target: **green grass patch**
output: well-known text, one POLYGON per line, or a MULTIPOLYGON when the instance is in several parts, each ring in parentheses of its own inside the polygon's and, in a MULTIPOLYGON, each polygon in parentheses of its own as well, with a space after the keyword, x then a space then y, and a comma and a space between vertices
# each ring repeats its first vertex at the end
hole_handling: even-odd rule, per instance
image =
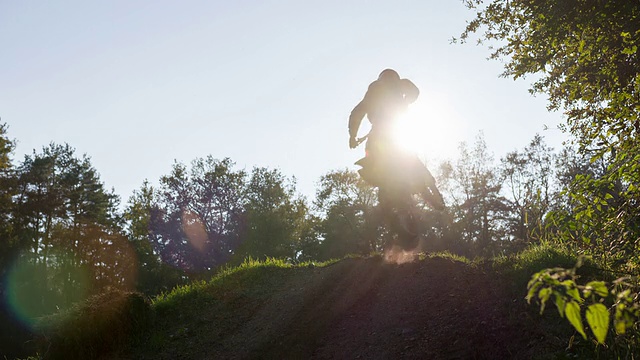
POLYGON ((178 286, 169 292, 158 295, 152 302, 154 308, 160 310, 174 305, 178 302, 197 297, 204 292, 210 291, 213 287, 220 290, 237 288, 241 283, 244 286, 261 280, 268 273, 273 270, 297 268, 322 267, 335 263, 340 260, 338 259, 321 262, 306 262, 294 265, 281 259, 269 258, 263 261, 250 258, 246 258, 243 263, 237 266, 230 266, 221 268, 217 274, 212 277, 209 281, 198 281, 186 285, 178 286))
MULTIPOLYGON (((129 351, 132 345, 141 345, 147 349, 162 348, 167 341, 191 336, 197 327, 187 327, 179 324, 207 321, 212 319, 201 319, 203 312, 221 317, 214 320, 224 323, 222 318, 229 313, 237 313, 249 318, 256 305, 270 296, 273 289, 287 277, 298 276, 300 272, 337 263, 339 259, 322 262, 307 262, 294 265, 283 260, 271 258, 261 261, 249 258, 238 266, 221 268, 210 280, 198 280, 186 285, 179 286, 150 300, 138 293, 113 290, 89 298, 64 311, 40 318, 35 326, 39 336, 33 341, 39 358, 54 358, 75 359, 96 358, 112 352, 129 351)), ((234 328, 232 323, 221 330, 234 328)))
POLYGON ((542 270, 552 268, 563 268, 567 269, 574 268, 578 262, 581 257, 581 266, 577 269, 576 273, 583 281, 594 280, 600 280, 611 281, 615 279, 614 274, 605 270, 607 268, 588 256, 581 255, 581 252, 565 244, 549 242, 533 243, 524 250, 518 253, 505 256, 499 256, 491 260, 493 268, 498 272, 502 273, 510 277, 519 286, 526 286, 532 275, 542 270))
MULTIPOLYGON (((146 358, 160 352, 175 353, 182 340, 229 342, 235 337, 230 334, 235 334, 247 324, 264 305, 282 294, 290 294, 305 286, 314 273, 315 268, 328 266, 337 263, 339 259, 322 262, 306 262, 298 264, 292 264, 280 259, 267 258, 264 262, 249 258, 236 267, 224 267, 208 281, 201 281, 174 288, 171 292, 157 296, 153 301, 152 307, 156 315, 156 321, 147 333, 145 343, 136 347, 134 357, 146 358), (295 290, 290 287, 295 286, 295 290)), ((208 345, 194 346, 191 350, 208 348, 208 345)), ((202 355, 193 353, 185 356, 197 358, 202 355)), ((214 353, 205 356, 215 356, 214 353)))
POLYGON ((520 269, 532 271, 537 271, 543 268, 560 267, 573 267, 577 260, 577 254, 567 247, 561 245, 547 242, 533 244, 523 251, 511 256, 505 256, 496 258, 496 263, 499 264, 503 261, 507 261, 511 263, 513 268, 517 270, 520 269))
POLYGON ((418 259, 423 260, 429 258, 439 258, 452 260, 457 262, 461 262, 468 265, 475 265, 478 261, 468 259, 468 258, 458 254, 454 254, 448 251, 441 251, 443 252, 427 253, 421 253, 418 259))

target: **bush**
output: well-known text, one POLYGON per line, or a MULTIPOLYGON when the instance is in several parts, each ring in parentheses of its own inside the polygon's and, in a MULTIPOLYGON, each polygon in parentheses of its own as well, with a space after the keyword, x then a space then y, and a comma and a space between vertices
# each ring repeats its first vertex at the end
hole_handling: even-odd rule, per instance
POLYGON ((37 322, 36 327, 39 334, 36 340, 40 352, 45 359, 81 359, 96 358, 104 354, 123 348, 140 339, 143 332, 147 327, 151 319, 151 311, 150 302, 140 293, 112 290, 90 297, 85 301, 77 304, 67 311, 42 318, 37 322))

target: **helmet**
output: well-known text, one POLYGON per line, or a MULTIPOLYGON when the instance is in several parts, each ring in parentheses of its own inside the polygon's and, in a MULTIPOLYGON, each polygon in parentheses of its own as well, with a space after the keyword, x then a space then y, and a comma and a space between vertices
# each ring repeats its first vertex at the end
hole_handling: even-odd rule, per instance
POLYGON ((384 69, 379 75, 378 80, 385 81, 395 81, 400 80, 399 74, 394 70, 392 69, 384 69))

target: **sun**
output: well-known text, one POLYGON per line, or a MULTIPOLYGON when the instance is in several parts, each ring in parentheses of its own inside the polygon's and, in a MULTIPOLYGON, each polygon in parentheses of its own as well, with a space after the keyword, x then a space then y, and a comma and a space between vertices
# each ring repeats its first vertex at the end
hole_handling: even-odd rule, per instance
POLYGON ((445 102, 431 96, 429 101, 419 101, 409 106, 408 110, 397 118, 393 131, 393 137, 398 146, 406 151, 415 153, 423 158, 444 159, 454 157, 457 150, 460 136, 459 122, 455 113, 445 102))

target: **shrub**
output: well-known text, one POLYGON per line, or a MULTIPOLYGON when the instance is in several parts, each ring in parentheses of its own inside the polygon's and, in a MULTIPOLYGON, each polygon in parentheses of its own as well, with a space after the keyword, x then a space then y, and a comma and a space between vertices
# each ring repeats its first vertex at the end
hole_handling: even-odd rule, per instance
POLYGON ((143 332, 151 319, 151 311, 150 302, 140 293, 112 290, 90 297, 85 301, 77 304, 67 311, 49 316, 40 319, 36 325, 39 334, 37 340, 38 346, 45 359, 81 359, 96 358, 102 355, 126 346, 140 339, 143 332))

